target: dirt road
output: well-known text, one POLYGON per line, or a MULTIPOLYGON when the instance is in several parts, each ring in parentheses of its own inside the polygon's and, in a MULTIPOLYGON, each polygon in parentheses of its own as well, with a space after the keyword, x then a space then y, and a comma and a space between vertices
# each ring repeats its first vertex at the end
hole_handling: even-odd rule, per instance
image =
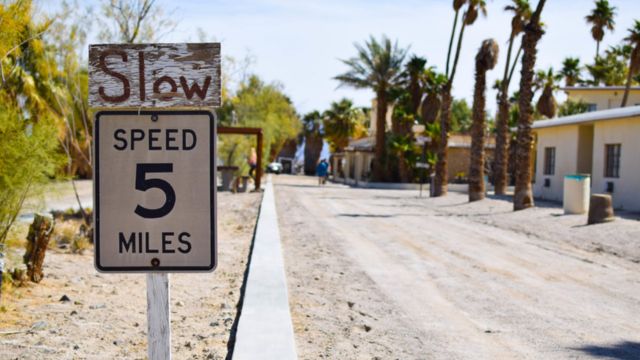
POLYGON ((639 359, 640 352, 640 266, 637 262, 640 245, 640 223, 633 219, 620 219, 611 224, 584 227, 585 216, 561 216, 562 210, 550 204, 513 214, 507 201, 494 198, 472 204, 466 203, 466 195, 452 193, 446 199, 417 198, 417 192, 355 189, 333 183, 319 189, 314 178, 278 176, 275 181, 276 198, 282 235, 298 354, 303 359, 557 359, 594 358, 639 359))
MULTIPOLYGON (((89 250, 82 255, 55 248, 51 243, 45 259, 44 278, 40 284, 28 283, 4 294, 0 302, 0 359, 145 359, 147 352, 146 286, 144 274, 100 274, 94 269, 93 251, 89 250)), ((238 303, 254 230, 261 194, 254 193, 236 194, 221 191, 218 195, 218 266, 214 273, 171 274, 171 299, 172 355, 174 359, 209 359, 222 360, 227 356, 231 330, 236 320, 238 303)), ((24 249, 16 249, 21 255, 24 249)))

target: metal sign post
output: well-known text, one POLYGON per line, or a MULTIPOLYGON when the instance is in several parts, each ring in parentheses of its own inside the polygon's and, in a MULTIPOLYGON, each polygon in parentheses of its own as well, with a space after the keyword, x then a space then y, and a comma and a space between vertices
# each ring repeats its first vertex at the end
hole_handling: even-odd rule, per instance
POLYGON ((171 358, 169 272, 212 272, 216 265, 216 125, 214 115, 202 109, 220 106, 221 83, 220 78, 220 43, 202 43, 198 44, 114 44, 91 45, 89 49, 89 101, 91 107, 114 110, 97 112, 94 128, 94 236, 96 269, 101 272, 147 272, 148 357, 153 360, 171 358), (156 110, 160 109, 184 109, 180 111, 156 110))

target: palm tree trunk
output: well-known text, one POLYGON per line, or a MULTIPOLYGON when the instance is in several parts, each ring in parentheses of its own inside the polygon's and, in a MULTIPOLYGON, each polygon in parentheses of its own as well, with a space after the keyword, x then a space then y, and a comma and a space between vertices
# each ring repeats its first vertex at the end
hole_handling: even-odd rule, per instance
POLYGON ((446 195, 448 190, 448 136, 451 118, 451 109, 452 101, 451 90, 459 59, 464 32, 466 27, 463 21, 459 35, 452 69, 447 82, 443 91, 442 99, 442 104, 440 122, 440 139, 436 167, 433 196, 437 197, 446 195))
POLYGON ((596 43, 596 52, 595 59, 596 61, 599 56, 599 53, 600 41, 597 40, 596 43))
POLYGON ((485 144, 485 101, 486 75, 487 69, 481 66, 476 68, 473 108, 473 120, 471 130, 472 141, 471 145, 469 177, 469 186, 468 193, 470 202, 481 200, 485 198, 484 168, 485 164, 484 150, 485 144))
POLYGON ((532 99, 533 95, 532 84, 537 53, 536 45, 544 33, 540 21, 540 16, 546 0, 540 0, 535 11, 526 27, 522 42, 523 52, 520 87, 519 112, 516 157, 516 184, 514 198, 514 210, 522 210, 534 206, 531 183, 532 179, 532 154, 533 138, 531 126, 533 121, 533 112, 532 99))
POLYGON ((451 84, 453 83, 453 79, 454 79, 457 68, 458 63, 461 50, 462 43, 465 30, 466 26, 467 27, 464 21, 461 27, 458 39, 456 51, 454 59, 453 66, 451 70, 451 73, 448 79, 451 84))
MULTIPOLYGON (((493 176, 494 174, 494 190, 496 195, 505 195, 507 187, 507 173, 509 137, 509 128, 508 126, 509 112, 508 91, 513 70, 510 71, 512 50, 515 40, 512 32, 509 41, 506 64, 498 100, 498 113, 496 127, 496 143, 493 176)), ((513 63, 517 63, 521 48, 520 46, 513 63)))
POLYGON ((386 151, 385 134, 387 105, 386 92, 385 88, 377 93, 376 110, 376 133, 375 160, 373 172, 374 181, 384 181, 386 177, 385 175, 386 151))
POLYGON ((454 20, 453 27, 451 33, 446 62, 446 72, 445 74, 448 78, 449 74, 449 69, 450 57, 452 49, 455 36, 456 29, 459 16, 459 10, 456 10, 454 20))
POLYGON ((631 85, 633 75, 634 71, 633 57, 631 57, 629 66, 629 70, 627 76, 623 98, 622 100, 621 107, 626 107, 628 101, 628 97, 631 85))
POLYGON ((451 82, 448 82, 443 90, 442 99, 442 105, 440 117, 440 138, 438 142, 437 160, 435 170, 435 174, 433 196, 436 197, 447 195, 448 173, 448 166, 447 162, 448 158, 448 135, 450 124, 452 100, 451 91, 451 82))
POLYGON ((494 166, 494 186, 496 195, 505 195, 508 184, 508 161, 509 151, 508 153, 510 135, 508 123, 509 117, 509 105, 507 93, 506 91, 501 91, 499 95, 498 108, 498 114, 496 126, 496 142, 494 166))

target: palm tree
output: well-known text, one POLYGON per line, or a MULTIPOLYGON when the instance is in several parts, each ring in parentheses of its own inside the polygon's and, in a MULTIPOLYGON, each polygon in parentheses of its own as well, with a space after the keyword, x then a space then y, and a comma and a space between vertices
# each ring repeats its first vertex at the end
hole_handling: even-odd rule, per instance
POLYGON ((330 108, 323 113, 324 134, 332 152, 342 152, 348 144, 356 129, 358 122, 363 116, 362 110, 358 108, 353 108, 353 102, 346 97, 337 102, 332 102, 330 108))
POLYGON ((464 34, 466 27, 473 25, 480 13, 486 16, 486 0, 454 0, 453 3, 455 13, 454 24, 448 51, 446 71, 447 82, 443 88, 440 118, 440 137, 438 145, 436 171, 434 182, 434 189, 432 193, 435 197, 446 195, 447 191, 448 175, 448 136, 451 120, 451 108, 453 100, 451 95, 451 91, 459 59, 464 34), (466 3, 467 7, 463 16, 463 21, 459 31, 455 55, 451 68, 450 65, 450 58, 459 12, 466 3))
POLYGON ((303 130, 305 147, 304 148, 304 171, 305 175, 314 175, 317 164, 323 147, 322 126, 322 119, 321 114, 317 111, 313 111, 303 116, 303 130))
POLYGON ((511 60, 513 45, 517 36, 524 30, 524 25, 531 15, 531 9, 528 0, 513 0, 513 5, 505 6, 505 11, 509 11, 513 12, 513 17, 511 23, 511 30, 503 78, 498 85, 498 113, 496 125, 496 140, 494 178, 494 184, 495 194, 502 195, 506 193, 507 186, 510 131, 509 133, 509 121, 510 103, 508 98, 510 82, 523 46, 519 47, 513 62, 511 60))
POLYGON ((496 42, 492 39, 484 40, 476 58, 476 67, 473 109, 473 121, 471 131, 472 138, 471 151, 471 158, 469 176, 469 201, 476 201, 484 199, 485 195, 484 172, 485 160, 484 156, 485 138, 485 123, 486 115, 485 108, 486 72, 494 68, 497 65, 499 48, 496 42))
POLYGON ((569 87, 574 86, 582 81, 580 77, 580 59, 578 58, 566 57, 562 64, 562 69, 559 74, 563 77, 565 82, 565 86, 569 87))
POLYGON ((537 102, 536 107, 539 113, 549 118, 553 118, 556 115, 558 104, 552 92, 557 88, 556 82, 562 77, 559 74, 555 74, 553 68, 550 68, 546 71, 537 71, 535 81, 543 91, 537 102))
POLYGON ((422 99, 423 91, 421 84, 421 78, 424 76, 427 59, 413 55, 405 65, 405 72, 403 73, 405 85, 411 97, 411 110, 413 113, 417 113, 422 99))
POLYGON ((378 181, 384 180, 385 176, 385 126, 390 90, 399 80, 403 63, 407 50, 399 47, 397 42, 393 43, 387 37, 383 35, 379 43, 373 36, 362 46, 356 43, 357 57, 341 61, 349 67, 348 71, 333 78, 339 81, 341 85, 346 85, 358 88, 370 88, 376 93, 376 137, 375 160, 373 172, 374 179, 378 181))
POLYGON ((622 102, 621 107, 625 107, 627 103, 630 88, 633 76, 640 72, 640 21, 636 20, 634 26, 628 30, 630 35, 625 38, 629 45, 633 47, 630 58, 629 63, 629 68, 626 82, 625 86, 625 90, 622 102))
POLYGON ((585 17, 587 23, 592 25, 591 32, 593 38, 596 42, 596 52, 595 59, 599 58, 599 48, 605 34, 605 28, 611 31, 613 31, 615 27, 615 22, 614 20, 616 7, 610 6, 608 0, 595 0, 595 7, 590 14, 585 17))
POLYGON ((531 101, 533 96, 532 84, 537 53, 537 44, 544 33, 540 19, 546 0, 539 0, 535 11, 525 26, 524 34, 522 42, 523 53, 520 84, 519 101, 519 111, 516 156, 516 184, 514 196, 514 210, 521 210, 534 206, 531 186, 532 174, 532 150, 533 138, 531 129, 533 110, 531 101))

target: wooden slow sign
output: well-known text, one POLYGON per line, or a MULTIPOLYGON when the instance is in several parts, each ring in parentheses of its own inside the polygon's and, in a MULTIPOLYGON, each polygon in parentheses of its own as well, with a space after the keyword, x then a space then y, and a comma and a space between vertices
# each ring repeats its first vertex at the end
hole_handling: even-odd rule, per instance
POLYGON ((108 44, 90 45, 89 50, 89 102, 91 107, 106 108, 135 108, 218 107, 221 103, 221 60, 219 43, 181 43, 177 44, 108 44))

